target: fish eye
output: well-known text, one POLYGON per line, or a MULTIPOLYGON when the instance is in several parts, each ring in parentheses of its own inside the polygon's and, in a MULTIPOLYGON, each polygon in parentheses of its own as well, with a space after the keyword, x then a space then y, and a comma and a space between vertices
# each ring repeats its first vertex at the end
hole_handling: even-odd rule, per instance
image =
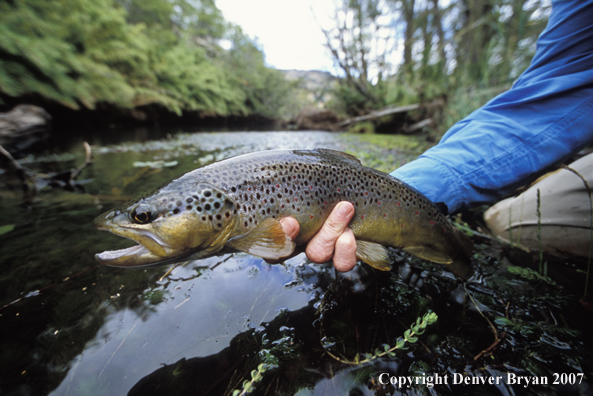
POLYGON ((132 221, 138 224, 146 224, 152 221, 152 215, 150 207, 146 205, 139 205, 132 211, 131 216, 132 221))

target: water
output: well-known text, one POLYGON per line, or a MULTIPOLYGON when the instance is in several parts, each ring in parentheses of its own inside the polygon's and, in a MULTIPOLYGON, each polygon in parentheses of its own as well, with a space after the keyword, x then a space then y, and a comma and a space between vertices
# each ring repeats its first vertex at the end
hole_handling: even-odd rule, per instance
MULTIPOLYGON (((384 158, 394 153, 366 146, 352 136, 318 132, 178 133, 160 140, 148 135, 127 136, 92 136, 95 163, 84 171, 79 180, 90 179, 83 194, 45 189, 32 207, 23 206, 17 182, 11 182, 0 187, 0 326, 0 395, 160 395, 231 394, 234 389, 241 389, 262 362, 267 369, 256 384, 256 394, 423 394, 483 393, 474 386, 451 386, 455 372, 465 378, 505 378, 509 374, 550 379, 548 385, 493 384, 481 389, 493 394, 589 392, 591 377, 591 314, 579 300, 579 290, 513 274, 498 244, 477 243, 474 268, 479 274, 466 285, 440 267, 395 253, 396 270, 385 274, 362 264, 349 274, 336 276, 330 265, 311 265, 302 254, 281 265, 270 265, 253 256, 238 254, 191 262, 166 274, 168 267, 130 270, 99 266, 93 259, 94 253, 130 246, 130 242, 92 227, 93 218, 109 208, 195 168, 229 156, 262 149, 323 147, 356 152, 364 147, 368 155, 384 158), (411 324, 428 311, 435 311, 440 319, 404 351, 396 351, 394 356, 375 359, 369 356, 394 346, 411 324), (426 380, 409 388, 382 383, 386 378, 402 376, 421 378, 438 375, 449 380, 449 385, 427 386, 426 380), (369 358, 372 362, 359 366, 345 363, 357 359, 369 358), (564 384, 553 385, 554 374, 566 374, 564 384), (585 374, 580 385, 568 374, 585 374)), ((77 166, 84 158, 79 141, 59 146, 61 151, 29 158, 26 165, 39 171, 57 171, 77 166)), ((580 270, 576 263, 560 263, 557 270, 563 274, 580 270)), ((400 152, 397 161, 404 162, 412 158, 400 152)))

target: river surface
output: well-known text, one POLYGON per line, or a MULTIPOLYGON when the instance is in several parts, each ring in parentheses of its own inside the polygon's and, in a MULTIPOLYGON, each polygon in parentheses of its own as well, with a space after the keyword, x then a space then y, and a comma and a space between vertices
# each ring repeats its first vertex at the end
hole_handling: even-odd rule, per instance
MULTIPOLYGON (((2 174, 0 231, 0 395, 215 395, 239 393, 255 388, 254 394, 342 395, 427 394, 588 394, 591 381, 591 307, 582 298, 582 286, 571 288, 549 279, 515 271, 499 246, 476 238, 475 277, 465 283, 440 267, 393 252, 394 269, 387 274, 361 264, 348 274, 336 274, 331 266, 310 264, 302 254, 276 266, 244 253, 191 262, 173 268, 121 269, 97 265, 93 256, 98 252, 131 246, 128 240, 93 229, 92 220, 103 212, 209 162, 248 152, 282 148, 332 148, 395 164, 403 164, 418 155, 370 145, 356 136, 321 132, 230 132, 226 133, 177 133, 161 138, 157 135, 104 133, 85 137, 92 145, 94 163, 79 176, 84 193, 45 188, 32 205, 24 205, 18 182, 2 174), (439 320, 416 333, 424 333, 398 350, 392 349, 410 327, 430 311, 436 313, 439 320), (466 384, 479 377, 501 381, 480 387, 466 384), (408 376, 416 384, 389 383, 390 377, 408 376), (509 374, 532 381, 527 387, 509 380, 509 374), (433 388, 431 378, 442 381, 433 388)), ((53 145, 53 150, 20 160, 23 165, 39 172, 55 172, 77 166, 85 159, 81 139, 53 145)), ((556 273, 574 272, 582 278, 583 269, 573 262, 560 262, 556 273)))

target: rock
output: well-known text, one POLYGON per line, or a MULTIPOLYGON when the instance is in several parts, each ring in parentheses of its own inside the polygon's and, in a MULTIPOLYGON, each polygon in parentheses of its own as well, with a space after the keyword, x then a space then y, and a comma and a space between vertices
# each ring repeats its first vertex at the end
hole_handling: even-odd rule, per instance
POLYGON ((16 151, 25 149, 41 138, 41 136, 48 131, 51 116, 42 108, 36 106, 23 104, 17 106, 10 111, 5 113, 0 113, 0 145, 13 146, 16 151))
POLYGON ((323 130, 332 131, 337 130, 337 126, 339 119, 337 115, 332 111, 315 107, 305 107, 298 115, 296 121, 297 129, 302 130, 323 130))

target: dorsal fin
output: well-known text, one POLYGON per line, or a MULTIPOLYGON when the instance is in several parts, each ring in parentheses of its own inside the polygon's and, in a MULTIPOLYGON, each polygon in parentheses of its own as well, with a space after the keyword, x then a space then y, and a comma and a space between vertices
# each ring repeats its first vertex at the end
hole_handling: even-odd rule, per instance
POLYGON ((301 153, 308 155, 314 155, 326 157, 329 157, 335 160, 345 162, 353 165, 358 166, 362 165, 361 161, 355 156, 347 153, 335 150, 323 148, 318 148, 311 150, 296 150, 294 151, 296 154, 301 153))

